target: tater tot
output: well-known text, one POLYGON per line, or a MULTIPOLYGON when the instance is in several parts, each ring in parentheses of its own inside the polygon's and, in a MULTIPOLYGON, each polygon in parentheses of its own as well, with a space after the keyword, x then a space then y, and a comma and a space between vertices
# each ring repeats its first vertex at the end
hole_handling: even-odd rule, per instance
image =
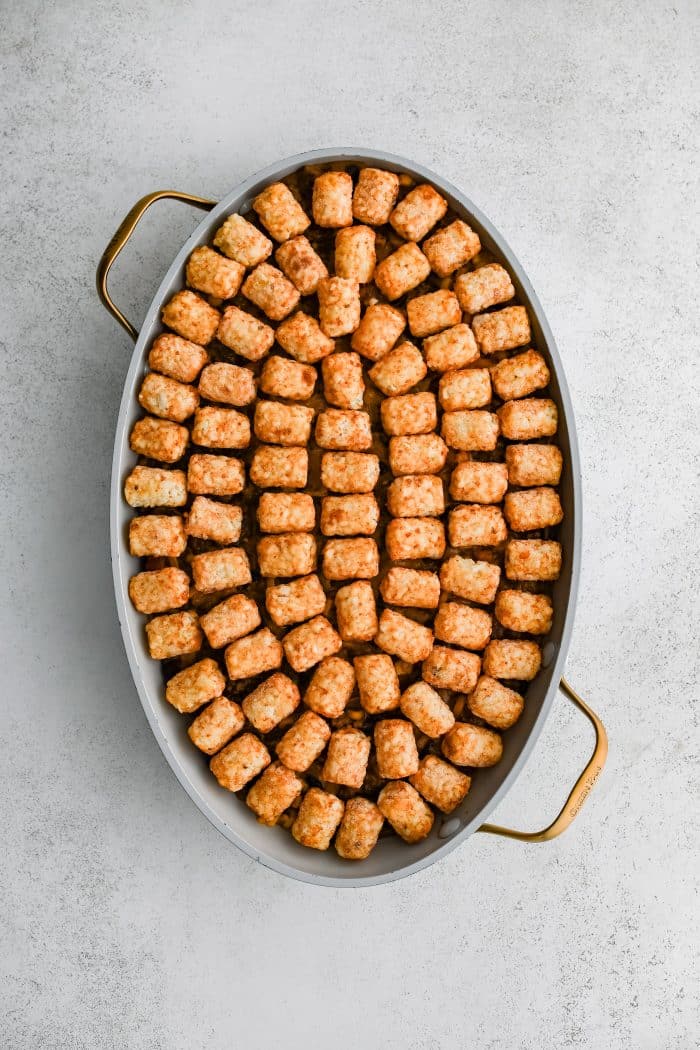
POLYGON ((489 767, 498 763, 502 757, 503 749, 502 739, 499 734, 483 727, 458 722, 446 735, 442 742, 442 751, 446 758, 457 765, 469 766, 477 768, 489 767))
POLYGON ((378 771, 381 778, 390 780, 403 778, 417 771, 419 764, 419 759, 412 723, 401 719, 383 719, 374 725, 374 740, 378 771))
POLYGON ((262 488, 302 488, 306 486, 308 474, 308 451, 301 447, 281 447, 262 445, 255 449, 250 467, 250 481, 262 488))
POLYGON ((444 439, 451 448, 462 451, 493 451, 496 447, 499 434, 499 415, 483 410, 464 410, 466 411, 444 412, 442 419, 442 435, 444 439))
POLYGON ((327 782, 360 789, 364 781, 371 747, 371 739, 359 730, 351 727, 346 727, 332 733, 329 742, 325 761, 321 774, 321 779, 327 782))
POLYGON ((460 555, 453 555, 444 562, 440 569, 440 578, 442 587, 459 597, 481 604, 489 604, 494 601, 500 578, 500 567, 484 561, 476 561, 460 555))
POLYGON ((226 496, 235 495, 241 492, 245 483, 245 473, 244 464, 239 460, 233 457, 204 454, 194 454, 189 458, 187 477, 187 488, 191 493, 199 495, 213 495, 226 496))
POLYGON ((186 340, 205 346, 211 342, 219 324, 220 314, 200 296, 189 290, 183 290, 175 294, 162 310, 162 319, 164 324, 186 340))
POLYGON ((417 608, 433 609, 437 607, 440 595, 440 584, 438 575, 432 572, 395 566, 388 570, 380 585, 380 590, 382 597, 386 604, 417 608))
POLYGON ((358 281, 335 276, 320 279, 317 290, 319 309, 319 325, 324 334, 331 338, 347 335, 355 331, 360 323, 361 307, 358 281))
POLYGON ((376 531, 379 521, 379 506, 374 496, 370 494, 353 494, 338 496, 325 496, 322 501, 320 525, 321 531, 325 536, 342 536, 371 535, 376 531))
POLYGON ((133 507, 183 507, 187 501, 187 486, 184 471, 140 466, 135 466, 124 482, 124 495, 127 503, 133 507))
POLYGON ((354 658, 354 666, 361 705, 368 714, 375 714, 398 709, 400 698, 400 686, 398 676, 392 658, 386 654, 373 653, 354 658))
POLYGON ((474 316, 472 320, 472 328, 479 348, 483 354, 493 354, 500 351, 512 349, 527 344, 531 338, 530 326, 527 311, 524 306, 512 306, 498 311, 474 316))
POLYGON ((365 284, 371 281, 376 263, 375 236, 374 230, 367 226, 358 225, 339 230, 335 239, 335 272, 339 276, 365 284))
POLYGON ((309 442, 314 414, 314 409, 307 406, 285 404, 275 401, 260 400, 255 404, 254 429, 256 437, 263 442, 288 446, 304 446, 309 442))
POLYGON ((403 341, 400 345, 389 351, 370 369, 369 375, 375 385, 387 396, 393 396, 403 394, 407 392, 427 375, 427 366, 420 350, 408 341, 403 341))
POLYGON ((492 619, 490 614, 484 610, 478 609, 453 602, 445 602, 439 609, 434 622, 434 632, 437 639, 468 649, 482 650, 487 644, 491 636, 492 628, 492 619))
POLYGON ((242 525, 242 511, 240 507, 235 506, 198 496, 194 500, 186 519, 186 535, 208 540, 225 545, 235 543, 240 537, 242 525))
POLYGON ((380 471, 379 460, 376 455, 369 453, 347 452, 325 452, 321 460, 321 483, 330 491, 346 493, 361 493, 370 492, 375 486, 378 480, 380 471))
POLYGON ((249 722, 261 733, 268 733, 295 710, 301 701, 299 690, 295 683, 283 673, 275 672, 242 700, 242 709, 249 722))
POLYGON ((280 245, 275 253, 275 258, 282 271, 302 295, 306 296, 316 293, 319 280, 329 275, 327 267, 305 236, 298 236, 280 245))
POLYGON ((205 708, 193 721, 188 728, 188 735, 196 747, 206 754, 213 755, 229 742, 243 727, 245 723, 245 718, 239 704, 222 696, 220 696, 205 708))
POLYGON ((491 725, 498 729, 506 729, 512 726, 521 715, 524 705, 523 697, 515 691, 504 686, 493 678, 484 674, 478 681, 475 689, 468 699, 468 705, 471 712, 491 725))
POLYGON ((334 340, 324 333, 315 319, 300 310, 287 320, 280 324, 275 333, 275 337, 280 346, 291 356, 301 363, 314 364, 333 352, 335 345, 334 340))
POLYGON ((541 665, 541 653, 540 648, 536 642, 525 640, 504 639, 491 641, 484 652, 483 668, 486 675, 496 678, 530 681, 537 675, 541 665))
POLYGON ((539 635, 546 634, 551 630, 553 614, 553 608, 551 598, 544 594, 533 594, 528 592, 515 590, 503 590, 497 595, 495 609, 497 619, 506 628, 513 631, 539 635))
POLYGON ((314 712, 310 710, 303 713, 299 718, 287 731, 277 744, 275 749, 278 756, 286 767, 297 772, 305 772, 321 754, 330 737, 331 731, 326 721, 314 712))
POLYGON ((176 515, 143 515, 132 519, 129 524, 129 550, 134 557, 178 557, 185 550, 187 543, 187 536, 182 518, 176 515))
POLYGON ((506 465, 502 463, 464 461, 456 465, 450 480, 450 493, 453 499, 472 503, 489 504, 501 503, 508 486, 508 474, 506 465))
MULTIPOLYGON (((449 327, 458 325, 461 320, 461 310, 457 299, 453 292, 446 289, 439 290, 409 300, 407 307, 408 323, 412 335, 419 337, 429 336, 449 327)), ((435 353, 435 358, 439 360, 442 355, 435 353)), ((461 345, 466 345, 464 337, 461 345)), ((479 355, 475 354, 471 359, 479 355)))
POLYGON ((224 655, 228 676, 233 682, 279 668, 282 664, 284 652, 282 646, 269 629, 264 628, 256 632, 241 638, 230 644, 226 649, 224 655))
POLYGON ((562 551, 561 544, 555 541, 534 539, 530 540, 512 540, 507 543, 505 555, 505 574, 508 579, 524 581, 550 581, 558 579, 561 572, 562 560, 562 551))
POLYGON ((379 574, 379 555, 376 541, 371 538, 359 537, 344 539, 331 539, 324 545, 322 557, 322 574, 329 580, 370 579, 379 574))
POLYGON ((429 184, 421 184, 411 191, 399 202, 391 213, 389 221, 398 234, 406 240, 415 242, 423 239, 430 230, 446 213, 448 205, 446 200, 429 184))
POLYGON ((385 609, 381 614, 378 631, 374 641, 377 647, 392 655, 396 656, 410 664, 421 662, 427 658, 431 650, 433 642, 433 632, 428 628, 393 610, 385 609))
POLYGON ((385 785, 378 796, 377 803, 379 810, 400 837, 409 844, 420 842, 430 834, 434 823, 434 815, 415 788, 405 781, 397 781, 385 785))
POLYGON ((463 310, 470 315, 478 314, 492 306, 508 301, 514 297, 515 291, 510 276, 506 270, 498 264, 490 264, 460 275, 455 279, 454 288, 463 310))
POLYGON ((265 361, 260 377, 260 389, 268 395, 282 397, 292 400, 306 401, 311 397, 316 383, 316 371, 312 366, 279 356, 273 355, 265 361))
POLYGON ((439 387, 439 400, 444 412, 481 408, 489 404, 492 398, 492 390, 489 370, 473 368, 450 371, 441 376, 439 387))
POLYGON ((344 642, 355 642, 370 641, 378 630, 378 621, 374 593, 370 583, 366 581, 356 581, 338 589, 335 598, 335 605, 338 630, 344 642))
POLYGON ((234 409, 230 409, 207 406, 196 410, 192 432, 192 440, 195 444, 205 447, 220 449, 239 449, 246 448, 250 443, 251 431, 248 417, 234 409))
POLYGON ((167 682, 165 695, 168 702, 181 713, 192 713, 206 703, 222 695, 226 684, 226 680, 214 659, 206 658, 193 664, 176 674, 167 682))
POLYGON ((541 354, 533 350, 528 350, 513 357, 501 360, 491 371, 491 377, 494 389, 500 398, 505 401, 526 397, 534 392, 547 386, 550 378, 550 373, 544 358, 541 354))
POLYGON ((241 594, 236 594, 222 601, 200 617, 200 623, 211 648, 221 648, 253 631, 262 622, 256 601, 241 594))
POLYGON ((386 398, 381 403, 380 407, 382 424, 386 433, 390 435, 408 435, 429 433, 437 428, 437 406, 435 394, 427 392, 412 393, 386 398))
POLYGON ((363 399, 365 387, 361 360, 357 353, 351 352, 333 353, 322 361, 322 369, 324 396, 327 403, 338 408, 351 409, 361 409, 363 405, 363 399))
POLYGON ((257 555, 260 574, 266 577, 282 577, 305 576, 313 572, 316 564, 316 541, 313 535, 306 533, 288 533, 290 534, 264 536, 257 543, 257 555))
POLYGON ((271 756, 262 741, 252 733, 245 733, 236 738, 211 759, 210 768, 221 787, 233 792, 237 792, 258 775, 271 762, 271 756))
POLYGON ((273 622, 278 626, 286 626, 303 621, 324 612, 326 603, 326 596, 318 576, 312 574, 292 580, 288 583, 270 586, 266 590, 266 608, 273 622))
POLYGON ((550 399, 529 398, 508 402, 499 409, 497 413, 503 435, 507 440, 525 441, 536 438, 553 436, 557 432, 558 418, 556 403, 550 399))
POLYGON ((316 421, 315 434, 316 443, 323 449, 361 451, 371 448, 372 444, 372 432, 370 416, 367 412, 355 410, 328 409, 319 413, 316 421))
POLYGON ((192 609, 155 617, 145 625, 150 657, 155 660, 164 660, 197 652, 201 649, 203 638, 197 614, 192 609))
POLYGON ((433 371, 444 372, 451 370, 460 369, 478 359, 479 353, 471 330, 468 325, 460 323, 424 340, 423 347, 427 364, 433 371))
POLYGON ((168 420, 151 417, 145 417, 136 422, 130 434, 129 443, 131 449, 139 455, 167 463, 177 462, 184 455, 189 439, 187 428, 168 420))
POLYGON ((441 437, 437 434, 426 434, 391 437, 389 444, 389 463, 393 474, 397 476, 419 474, 436 474, 441 471, 445 464, 448 452, 447 446, 441 437))
POLYGON ((241 285, 246 268, 239 263, 224 256, 206 246, 200 246, 191 253, 186 266, 186 279, 189 286, 208 295, 221 299, 230 299, 236 295, 241 285))
POLYGON ((211 593, 245 585, 251 582, 252 578, 248 556, 242 548, 232 547, 205 552, 192 557, 191 566, 195 588, 202 593, 211 593))
POLYGON ((262 223, 273 238, 278 241, 285 241, 304 232, 311 222, 290 190, 284 183, 278 182, 268 186, 253 200, 253 208, 258 215, 262 223))
POLYGON ((348 860, 362 860, 367 858, 376 844, 384 819, 377 805, 368 799, 360 797, 353 797, 346 803, 343 817, 336 836, 335 847, 339 857, 348 860))
POLYGON ((305 532, 313 531, 315 524, 315 509, 313 497, 306 493, 279 493, 263 492, 259 499, 257 513, 258 526, 261 532, 274 534, 305 532))
POLYGON ((446 543, 443 523, 439 519, 427 517, 397 518, 388 523, 385 535, 386 548, 390 559, 394 561, 421 559, 440 559, 444 555, 446 543))
POLYGON ((204 365, 208 362, 209 356, 206 350, 198 344, 189 341, 171 333, 163 333, 155 339, 150 351, 148 361, 149 366, 152 370, 163 374, 182 383, 191 383, 195 381, 204 365))
POLYGON ((327 718, 337 718, 343 713, 352 694, 355 682, 354 668, 347 661, 334 656, 330 656, 322 660, 311 680, 304 695, 304 702, 308 708, 317 714, 327 718))
POLYGON ((475 687, 481 668, 481 660, 479 656, 471 652, 435 645, 428 657, 422 664, 422 676, 425 681, 437 689, 446 689, 468 694, 475 687))
POLYGON ((228 306, 224 311, 217 332, 217 338, 225 346, 233 350, 240 356, 250 361, 258 361, 269 351, 275 341, 275 332, 270 326, 235 306, 228 306))
POLYGON ((529 445, 507 445, 505 455, 510 485, 523 487, 557 485, 561 477, 563 458, 560 450, 556 445, 533 444, 529 445))
POLYGON ((512 530, 516 532, 523 532, 546 528, 559 524, 563 518, 563 512, 558 494, 553 488, 545 487, 538 487, 516 492, 507 493, 504 502, 504 511, 505 517, 512 530))
POLYGON ((305 793, 296 818, 291 828, 291 832, 296 841, 306 847, 323 851, 328 849, 334 834, 343 816, 344 804, 340 799, 313 786, 305 793))
POLYGON ((272 320, 279 321, 286 317, 295 309, 299 302, 300 294, 294 285, 286 278, 282 272, 265 261, 258 265, 248 276, 242 286, 242 294, 256 305, 272 320))
POLYGON ((375 268, 374 281, 377 287, 384 296, 391 301, 396 299, 420 285, 428 276, 430 272, 430 263, 417 245, 413 243, 407 243, 402 245, 393 253, 381 261, 375 268))
POLYGON ((480 252, 481 244, 478 234, 463 221, 458 219, 439 230, 423 243, 422 248, 431 265, 434 272, 441 277, 446 277, 464 265, 480 252))
POLYGON ((440 516, 445 510, 445 500, 442 480, 439 476, 428 474, 421 475, 405 475, 394 480, 387 489, 387 508, 394 517, 440 516))
POLYGON ((436 756, 429 755, 422 759, 418 771, 409 778, 410 784, 419 791, 422 796, 445 814, 451 813, 465 798, 471 785, 471 778, 436 756))
POLYGON ((399 188, 399 178, 395 173, 373 168, 364 168, 359 173, 353 196, 352 206, 354 218, 363 223, 368 223, 372 225, 382 225, 388 222, 397 199, 399 188))
POLYGON ((291 630, 283 639, 283 645, 286 658, 293 670, 300 673, 309 669, 322 661, 325 657, 333 655, 342 648, 342 639, 325 616, 319 615, 291 630))
POLYGON ((403 313, 390 305, 381 303, 368 306, 351 340, 352 348, 363 356, 372 361, 378 361, 388 354, 405 328, 406 320, 403 313))
POLYGON ((180 383, 167 377, 151 371, 145 376, 138 394, 138 401, 145 410, 155 416, 177 422, 182 422, 189 418, 195 411, 199 402, 199 394, 193 386, 180 383))
POLYGON ((423 733, 427 736, 433 738, 440 736, 447 732, 455 724, 455 718, 449 706, 432 687, 424 681, 418 681, 407 688, 402 694, 400 700, 400 708, 403 714, 423 733))
POLYGON ((353 183, 352 178, 346 171, 326 171, 315 178, 312 193, 312 212, 315 223, 319 226, 327 228, 333 228, 351 226, 353 221, 352 206, 353 183))
POLYGON ((232 214, 224 222, 215 235, 213 243, 223 254, 239 263, 244 267, 251 268, 256 266, 268 258, 272 251, 273 246, 271 241, 251 223, 239 214, 232 214))
POLYGON ((128 589, 131 602, 138 611, 145 614, 160 613, 179 608, 189 603, 190 581, 186 573, 179 568, 167 567, 159 570, 138 573, 130 579, 128 589))
POLYGON ((241 407, 252 403, 256 396, 256 386, 254 374, 250 369, 223 362, 216 362, 205 367, 201 374, 198 387, 201 398, 237 407, 241 407))
POLYGON ((256 815, 258 822, 267 826, 274 826, 282 815, 300 795, 304 786, 303 781, 292 771, 279 762, 274 762, 265 769, 260 777, 250 789, 246 797, 246 804, 256 815))
POLYGON ((488 505, 461 505, 450 512, 448 523, 448 532, 450 544, 455 547, 495 546, 507 540, 507 528, 505 520, 499 507, 488 505))

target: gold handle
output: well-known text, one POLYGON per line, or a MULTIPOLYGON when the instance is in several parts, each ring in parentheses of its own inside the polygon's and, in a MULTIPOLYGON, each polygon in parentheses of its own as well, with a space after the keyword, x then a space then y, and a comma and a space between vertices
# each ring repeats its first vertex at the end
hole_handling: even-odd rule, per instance
POLYGON ((140 199, 131 209, 123 220, 107 246, 98 265, 96 279, 98 294, 104 306, 135 341, 139 335, 137 330, 114 303, 107 288, 107 278, 113 264, 127 243, 143 215, 154 202, 164 199, 174 199, 204 210, 210 210, 216 202, 208 199, 172 190, 161 190, 149 194, 140 199))
POLYGON ((560 683, 561 690, 589 719, 595 730, 596 740, 593 752, 586 766, 576 782, 559 814, 551 824, 541 831, 531 832, 524 832, 490 824, 483 824, 477 831, 494 834, 532 843, 544 842, 556 838, 568 828, 578 814, 596 782, 604 766, 608 751, 607 733, 600 719, 573 689, 566 680, 562 679, 560 683))

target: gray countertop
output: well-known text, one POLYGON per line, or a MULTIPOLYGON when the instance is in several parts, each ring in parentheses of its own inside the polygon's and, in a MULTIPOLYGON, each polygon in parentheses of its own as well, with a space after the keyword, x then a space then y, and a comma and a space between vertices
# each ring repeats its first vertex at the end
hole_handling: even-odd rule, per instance
MULTIPOLYGON (((692 827, 696 771, 697 622, 697 207, 698 4, 494 2, 273 3, 147 1, 134 8, 117 3, 7 4, 2 45, 2 304, 4 457, 0 468, 3 668, 0 963, 3 1046, 181 1050, 290 1047, 517 1050, 692 1048, 697 1045, 697 840, 692 827), (553 845, 534 847, 477 835, 438 865, 408 880, 367 891, 324 891, 282 879, 239 854, 201 816, 178 785, 149 732, 123 654, 112 593, 107 532, 110 458, 119 397, 130 354, 129 340, 100 307, 93 289, 95 264, 124 212, 146 191, 167 186, 215 197, 276 158, 326 144, 385 148, 431 166, 464 190, 503 232, 530 275, 558 340, 577 412, 584 490, 583 576, 567 676, 605 720, 612 740, 608 767, 572 829, 553 845)), ((494 817, 523 828, 548 822, 591 747, 589 725, 563 700, 557 705, 525 772, 494 817)), ((136 321, 142 317, 165 268, 199 215, 167 202, 150 212, 113 274, 114 295, 136 321)))

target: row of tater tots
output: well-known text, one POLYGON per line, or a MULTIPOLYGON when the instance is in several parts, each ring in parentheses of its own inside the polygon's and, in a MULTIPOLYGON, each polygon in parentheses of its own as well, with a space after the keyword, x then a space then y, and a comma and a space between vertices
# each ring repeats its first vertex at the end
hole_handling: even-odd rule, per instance
POLYGON ((399 177, 366 167, 355 182, 346 171, 326 171, 314 180, 311 210, 316 227, 336 230, 333 274, 305 235, 312 221, 284 182, 267 187, 252 204, 267 234, 238 213, 227 218, 209 246, 194 249, 186 268, 188 289, 177 293, 162 311, 167 330, 153 342, 138 401, 148 414, 134 425, 130 447, 142 457, 171 466, 193 445, 186 469, 138 465, 125 481, 128 504, 148 510, 189 507, 184 515, 146 513, 130 522, 129 543, 135 557, 181 559, 193 538, 218 545, 188 557, 189 574, 176 565, 139 573, 130 581, 130 596, 137 610, 153 617, 145 626, 153 659, 192 658, 204 645, 222 651, 226 675, 213 657, 196 660, 168 680, 165 697, 179 712, 197 714, 188 731, 222 786, 236 793, 252 783, 245 800, 261 822, 272 825, 295 806, 292 834, 303 845, 326 850, 335 834, 338 854, 360 860, 373 849, 385 818, 405 841, 416 842, 428 835, 435 819, 428 803, 448 814, 466 797, 471 778, 455 766, 488 767, 502 757, 501 736, 523 711, 523 697, 500 680, 530 681, 540 669, 540 646, 530 639, 492 638, 493 616, 509 632, 542 636, 552 627, 550 597, 505 584, 498 563, 445 550, 505 546, 504 575, 513 584, 555 580, 562 564, 557 541, 510 536, 548 528, 562 521, 557 486, 563 461, 557 445, 542 443, 557 432, 557 406, 539 393, 551 378, 543 355, 531 348, 527 310, 506 305, 516 294, 508 272, 496 262, 459 273, 449 286, 411 298, 402 310, 391 304, 423 283, 432 271, 444 282, 481 252, 479 236, 459 218, 427 235, 447 215, 447 201, 430 185, 417 186, 398 202, 399 177), (389 440, 386 549, 391 565, 379 581, 380 613, 371 581, 381 572, 376 535, 381 511, 373 491, 381 475, 365 400, 366 376, 381 393, 381 425, 389 440), (257 571, 266 578, 265 615, 282 637, 265 625, 257 602, 241 592, 254 578, 248 555, 240 545, 244 511, 226 500, 243 492, 247 477, 239 453, 254 443, 247 474, 257 488, 257 571), (335 626, 327 616, 328 596, 317 573, 317 509, 307 487, 311 438, 321 450, 321 572, 327 581, 344 584, 334 593, 335 626), (345 801, 302 778, 324 753, 320 782, 360 791, 373 747, 382 788, 376 803, 358 795, 345 801), (331 729, 357 690, 363 712, 376 717, 372 738, 351 724, 331 729), (376 227, 388 223, 404 242, 377 262, 376 227), (228 683, 270 673, 240 704, 224 695, 228 683), (458 721, 444 693, 460 693, 470 712, 487 726, 458 721), (201 614, 189 608, 192 585, 201 596, 233 592, 201 614), (214 340, 257 369, 212 359, 206 348, 214 340), (402 690, 396 662, 421 666, 421 678, 402 690), (303 701, 303 711, 275 743, 276 760, 261 737, 288 723, 303 701), (377 650, 348 660, 338 655, 344 646, 373 642, 377 650), (495 450, 500 436, 508 440, 504 463, 471 458, 495 450), (450 449, 457 455, 447 486, 452 504, 447 512, 442 477, 450 449), (279 670, 285 661, 296 675, 312 671, 303 699, 296 680, 279 670), (316 392, 319 365, 325 407, 319 412, 305 404, 316 392), (372 281, 386 302, 373 297, 362 312, 361 287, 372 281), (439 374, 438 393, 414 389, 431 372, 439 374), (415 730, 442 750, 420 757, 415 730), (211 305, 240 295, 257 309, 211 305), (410 609, 431 611, 432 628, 411 618, 410 609), (298 306, 310 295, 317 296, 317 317, 298 306), (426 560, 440 563, 437 571, 400 564, 426 560), (486 368, 481 359, 515 351, 486 368), (337 350, 335 340, 346 337, 350 348, 337 350), (492 412, 494 394, 504 404, 492 412))

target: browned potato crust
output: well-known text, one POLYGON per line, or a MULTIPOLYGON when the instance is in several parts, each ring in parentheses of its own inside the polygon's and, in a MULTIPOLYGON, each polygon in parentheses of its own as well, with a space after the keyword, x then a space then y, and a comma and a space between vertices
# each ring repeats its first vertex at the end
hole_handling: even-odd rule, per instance
POLYGON ((352 205, 354 218, 363 223, 368 223, 372 225, 382 225, 388 222, 397 199, 399 188, 399 178, 395 173, 373 168, 365 168, 360 171, 354 192, 352 205))
POLYGON ((180 671, 167 682, 165 695, 169 703, 181 713, 191 713, 209 701, 221 696, 227 681, 212 658, 205 658, 180 671))
POLYGON ((245 718, 239 705, 234 701, 220 696, 207 706, 193 721, 188 728, 188 735, 198 749, 209 755, 213 755, 232 739, 243 727, 245 723, 245 718))
POLYGON ((276 745, 276 751, 280 759, 288 768, 298 772, 305 772, 319 756, 327 744, 331 731, 326 721, 310 709, 301 715, 276 745))
POLYGON ((445 814, 452 812, 465 798, 471 785, 471 778, 436 756, 429 755, 422 759, 418 771, 409 778, 411 785, 418 790, 423 797, 445 814))
POLYGON ((385 779, 400 779, 418 771, 419 759, 412 723, 401 719, 383 719, 374 725, 374 739, 379 776, 385 779))
POLYGON ((404 781, 396 781, 386 785, 380 793, 377 802, 379 810, 400 837, 408 843, 416 843, 428 837, 435 821, 433 814, 414 787, 404 781))
POLYGON ((456 723, 442 741, 442 751, 446 758, 457 765, 476 767, 489 767, 498 763, 502 757, 503 747, 502 740, 499 734, 480 726, 463 723, 456 723))
POLYGON ((162 310, 163 323, 174 331, 185 340, 205 346, 211 342, 219 324, 220 316, 217 310, 211 307, 203 298, 188 289, 175 294, 162 310))
POLYGON ((422 678, 437 689, 448 689, 463 693, 469 693, 475 686, 481 667, 481 660, 479 656, 473 653, 441 646, 435 645, 422 666, 422 678))
POLYGON ((562 550, 559 542, 535 539, 529 540, 514 540, 507 543, 505 557, 505 571, 507 578, 512 580, 533 581, 541 580, 546 581, 558 579, 561 571, 562 559, 562 550))
POLYGON ((468 705, 473 714, 499 729, 506 729, 513 725, 521 715, 524 705, 523 697, 515 691, 504 686, 493 678, 485 675, 478 680, 476 687, 468 699, 468 705))
POLYGON ((268 826, 274 826, 284 811, 288 809, 300 795, 304 786, 303 781, 292 771, 278 761, 268 766, 247 794, 246 803, 255 813, 259 822, 268 826))
POLYGON ((235 739, 210 760, 210 768, 220 785, 231 792, 236 792, 240 790, 270 764, 271 758, 267 749, 261 740, 251 733, 245 733, 235 739))
POLYGON ((190 581, 186 573, 177 568, 165 568, 160 570, 138 573, 129 580, 129 596, 136 610, 145 614, 160 613, 179 608, 189 603, 190 581))
POLYGON ((304 796, 295 821, 291 829, 292 835, 301 845, 323 851, 328 849, 334 834, 343 816, 344 804, 340 799, 317 788, 310 788, 304 796))
POLYGON ((376 804, 365 798, 356 797, 348 800, 335 842, 336 851, 341 858, 351 860, 362 860, 367 858, 376 844, 384 819, 376 804))
POLYGON ((361 731, 351 727, 345 727, 331 734, 325 761, 321 775, 322 781, 338 784, 360 789, 364 781, 371 747, 371 740, 361 731))

